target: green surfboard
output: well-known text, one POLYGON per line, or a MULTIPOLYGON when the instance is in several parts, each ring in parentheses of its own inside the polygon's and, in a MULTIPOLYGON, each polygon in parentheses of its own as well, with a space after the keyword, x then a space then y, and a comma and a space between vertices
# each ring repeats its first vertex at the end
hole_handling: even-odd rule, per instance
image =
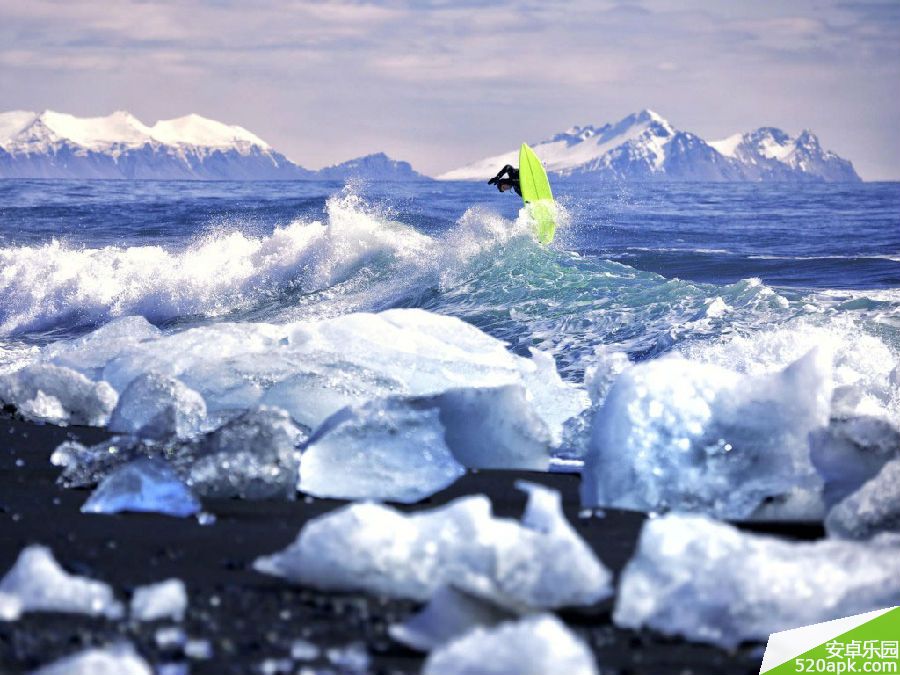
POLYGON ((546 244, 552 242, 556 230, 555 204, 546 172, 539 159, 534 152, 527 144, 523 143, 520 149, 519 157, 520 187, 524 203, 531 206, 531 214, 535 222, 536 236, 540 242, 546 244))

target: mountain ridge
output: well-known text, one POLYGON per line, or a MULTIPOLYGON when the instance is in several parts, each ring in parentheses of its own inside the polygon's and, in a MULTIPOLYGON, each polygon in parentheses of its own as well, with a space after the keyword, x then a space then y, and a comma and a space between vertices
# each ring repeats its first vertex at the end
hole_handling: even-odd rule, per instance
POLYGON ((355 158, 333 165, 322 168, 316 172, 316 177, 325 180, 344 180, 358 178, 365 178, 373 175, 384 176, 390 176, 393 181, 406 181, 434 180, 414 170, 409 162, 392 159, 383 152, 379 152, 355 158))
MULTIPOLYGON (((774 127, 764 127, 718 141, 707 141, 695 134, 677 129, 657 112, 647 109, 627 116, 617 122, 600 125, 575 126, 532 145, 550 175, 560 179, 615 181, 628 180, 781 181, 861 182, 851 162, 823 149, 817 137, 808 128, 795 138, 774 127)), ((439 175, 438 180, 483 180, 505 164, 518 164, 518 150, 485 158, 439 175)))
MULTIPOLYGON (((0 114, 0 178, 208 180, 345 180, 357 178, 387 181, 416 181, 432 179, 414 170, 408 162, 393 159, 382 153, 369 154, 314 171, 295 163, 247 129, 192 114, 147 125, 122 109, 104 117, 82 118, 52 111, 37 113, 18 110, 0 114)), ((659 114, 647 108, 613 123, 572 127, 532 146, 556 180, 789 181, 861 181, 851 162, 822 147, 816 135, 806 128, 796 138, 775 127, 765 127, 712 142, 690 132, 679 130, 659 114)), ((438 180, 486 180, 505 164, 518 164, 518 150, 476 161, 438 176, 438 180)))
POLYGON ((147 125, 126 111, 117 111, 104 117, 81 118, 48 110, 41 113, 17 110, 0 114, 0 178, 204 180, 342 180, 360 178, 395 181, 432 180, 412 169, 408 162, 393 159, 381 152, 356 158, 316 171, 307 169, 292 161, 247 129, 192 114, 147 125))
POLYGON ((240 126, 229 125, 194 114, 146 125, 126 111, 117 111, 105 117, 83 118, 47 110, 41 113, 14 111, 0 114, 0 177, 11 178, 156 179, 292 179, 308 177, 313 173, 293 163, 257 136, 240 126))

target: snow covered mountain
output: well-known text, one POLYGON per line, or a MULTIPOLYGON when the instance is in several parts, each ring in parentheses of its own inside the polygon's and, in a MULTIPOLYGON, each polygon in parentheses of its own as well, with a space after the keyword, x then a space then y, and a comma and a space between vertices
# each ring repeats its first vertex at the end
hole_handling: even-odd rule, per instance
POLYGON ((798 137, 792 138, 780 129, 769 127, 764 127, 745 134, 737 134, 726 139, 710 143, 719 153, 741 165, 749 180, 792 180, 797 176, 808 176, 827 182, 860 181, 851 163, 830 151, 823 150, 817 137, 810 130, 803 130, 798 137))
POLYGON ((388 181, 405 181, 430 180, 430 178, 415 171, 408 162, 395 160, 382 153, 377 153, 354 159, 338 164, 324 168, 316 172, 316 177, 325 180, 344 180, 355 178, 377 179, 388 181))
POLYGON ((105 117, 85 118, 49 111, 41 113, 14 111, 0 114, 0 178, 136 179, 261 180, 329 179, 340 180, 359 177, 371 179, 397 181, 429 179, 413 170, 409 163, 392 159, 381 153, 358 158, 317 171, 308 170, 291 161, 253 133, 239 126, 232 126, 194 114, 171 120, 162 120, 149 127, 128 112, 120 111, 105 117))
POLYGON ((49 111, 41 113, 16 111, 0 114, 0 178, 81 178, 222 179, 290 179, 307 177, 312 173, 291 162, 254 134, 239 126, 231 126, 193 114, 147 126, 128 112, 119 111, 105 117, 85 118, 49 111))
MULTIPOLYGON (((861 181, 850 162, 822 149, 817 138, 807 130, 794 139, 778 129, 764 128, 716 142, 708 142, 694 134, 675 129, 669 122, 651 110, 642 110, 615 123, 601 126, 576 127, 532 146, 550 173, 563 178, 601 180, 753 181, 775 180, 784 181, 861 181)), ((506 164, 518 165, 518 149, 504 154, 484 159, 438 176, 441 180, 486 180, 506 164)))
MULTIPOLYGON (((0 114, 0 178, 274 180, 363 178, 388 181, 427 180, 406 162, 393 160, 382 153, 365 156, 313 172, 294 163, 250 131, 193 114, 148 126, 129 113, 120 111, 105 117, 81 118, 62 113, 14 111, 0 114)), ((653 111, 644 110, 610 125, 575 127, 533 146, 551 174, 572 179, 610 180, 785 181, 860 181, 851 163, 824 149, 808 129, 794 139, 778 129, 766 127, 713 142, 679 130, 653 111)), ((479 161, 437 177, 446 180, 487 180, 505 164, 518 164, 518 150, 479 161)))

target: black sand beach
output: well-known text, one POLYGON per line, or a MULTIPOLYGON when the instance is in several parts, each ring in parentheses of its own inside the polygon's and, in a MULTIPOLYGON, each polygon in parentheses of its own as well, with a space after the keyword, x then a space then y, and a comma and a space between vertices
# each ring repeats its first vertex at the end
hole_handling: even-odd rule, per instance
MULTIPOLYGON (((290 502, 204 501, 205 511, 216 515, 213 525, 157 515, 131 514, 110 516, 83 514, 78 510, 90 492, 65 489, 55 484, 58 469, 50 464, 49 455, 60 442, 73 438, 85 443, 98 442, 108 434, 95 429, 33 425, 5 415, 0 420, 0 571, 6 573, 23 547, 36 542, 50 547, 58 561, 69 571, 106 581, 126 602, 134 587, 178 576, 187 586, 190 606, 182 626, 187 639, 209 641, 209 657, 199 659, 198 649, 157 641, 158 629, 178 625, 170 621, 143 623, 97 619, 79 615, 29 614, 15 622, 0 623, 0 673, 24 673, 85 647, 127 640, 161 673, 227 674, 297 672, 304 665, 330 672, 347 672, 323 659, 311 662, 290 661, 291 642, 301 638, 326 649, 363 642, 371 658, 369 673, 417 673, 424 658, 388 638, 387 627, 416 609, 415 603, 383 600, 359 595, 330 594, 297 587, 251 570, 255 557, 277 551, 290 543, 307 520, 342 505, 342 501, 300 499, 290 502)), ((587 611, 565 612, 562 618, 591 643, 603 673, 757 674, 762 656, 761 645, 747 645, 732 653, 651 634, 616 629, 610 621, 611 601, 587 611)), ((577 475, 487 471, 468 475, 435 497, 408 509, 428 508, 466 494, 484 493, 491 498, 496 515, 519 517, 525 502, 524 494, 514 488, 515 481, 523 478, 553 487, 562 493, 566 514, 604 563, 618 573, 630 558, 645 515, 610 510, 604 517, 580 518, 577 475)), ((782 526, 765 529, 794 537, 813 538, 821 535, 817 527, 782 526)))

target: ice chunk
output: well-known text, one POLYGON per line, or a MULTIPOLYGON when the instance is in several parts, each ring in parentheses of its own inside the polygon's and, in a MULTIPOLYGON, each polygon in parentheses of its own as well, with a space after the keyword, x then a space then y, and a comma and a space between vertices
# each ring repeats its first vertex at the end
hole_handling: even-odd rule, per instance
POLYGON ((180 448, 173 461, 189 486, 201 496, 220 498, 238 497, 245 499, 294 498, 299 475, 299 453, 295 448, 303 439, 303 434, 293 423, 287 413, 281 409, 263 407, 246 413, 228 422, 218 429, 180 448))
POLYGON ((328 419, 314 436, 302 456, 299 489, 303 492, 321 497, 383 500, 411 503, 421 500, 448 486, 464 473, 464 469, 454 458, 444 441, 444 429, 435 410, 415 410, 400 401, 388 399, 356 408, 345 409, 328 419))
POLYGON ((88 513, 153 512, 182 517, 193 515, 201 510, 201 504, 168 464, 158 459, 140 459, 117 468, 104 478, 97 489, 82 507, 82 511, 88 513))
POLYGON ((121 606, 114 598, 112 589, 104 583, 67 574, 59 565, 48 548, 33 544, 22 551, 14 565, 0 582, 0 592, 18 598, 22 612, 53 612, 80 613, 105 616, 109 618, 119 618, 123 611, 121 606))
POLYGON ((386 506, 366 503, 350 505, 314 519, 303 528, 294 543, 281 552, 256 560, 255 569, 326 590, 364 591, 394 597, 427 600, 439 587, 450 584, 514 610, 590 605, 610 595, 610 574, 563 516, 558 492, 539 486, 522 483, 530 499, 521 523, 492 517, 490 502, 483 496, 465 497, 435 509, 406 515, 386 506))
POLYGON ((430 396, 459 387, 485 388, 512 385, 524 386, 537 415, 543 419, 553 437, 560 435, 563 421, 587 405, 584 390, 560 380, 551 357, 536 352, 531 360, 511 354, 503 343, 461 320, 416 309, 392 309, 377 314, 355 313, 318 321, 277 324, 223 322, 163 335, 140 319, 118 320, 81 339, 44 349, 42 361, 71 367, 97 380, 104 379, 122 393, 134 379, 149 373, 177 380, 203 397, 209 415, 219 419, 263 404, 287 409, 297 423, 311 430, 342 408, 389 395, 430 396))
POLYGON ((592 653, 585 643, 577 637, 556 617, 546 614, 526 617, 517 622, 508 622, 491 629, 477 628, 431 653, 423 668, 423 675, 545 675, 551 674, 582 675, 596 675, 597 669, 592 653))
POLYGON ((612 506, 641 510, 675 509, 704 512, 726 518, 747 518, 765 498, 784 494, 798 487, 814 487, 819 480, 809 461, 809 432, 827 424, 830 398, 829 363, 815 349, 779 373, 748 377, 717 366, 695 363, 679 358, 664 358, 642 363, 621 374, 593 422, 592 439, 585 461, 582 501, 588 506, 612 506))
POLYGON ((67 488, 94 487, 119 466, 143 458, 162 456, 162 451, 153 446, 149 446, 124 438, 115 438, 92 446, 86 446, 76 441, 67 441, 57 446, 50 458, 51 464, 62 469, 57 482, 67 488))
POLYGON ((117 406, 113 412, 108 425, 111 431, 135 434, 150 438, 160 439, 175 436, 182 438, 193 436, 200 431, 207 415, 205 402, 200 394, 186 386, 176 379, 152 373, 146 373, 134 379, 121 395, 117 406))
POLYGON ((212 644, 209 640, 203 639, 187 639, 184 644, 184 653, 186 657, 196 660, 204 660, 209 659, 213 656, 214 652, 212 644))
POLYGON ((320 650, 318 646, 304 639, 296 639, 291 644, 291 658, 297 661, 309 661, 319 658, 320 650))
POLYGON ((451 587, 442 587, 437 590, 424 608, 401 624, 390 625, 389 633, 393 639, 419 651, 430 651, 450 641, 460 637, 476 627, 488 628, 516 617, 515 615, 480 599, 469 595, 451 587))
POLYGON ((490 468, 547 470, 550 460, 550 450, 554 441, 547 426, 527 398, 526 390, 518 384, 494 388, 463 388, 451 389, 437 396, 413 401, 417 407, 434 407, 439 411, 441 423, 445 426, 447 444, 459 462, 469 468, 490 468))
POLYGON ((356 642, 340 647, 335 647, 331 648, 326 651, 326 657, 330 663, 338 668, 344 673, 364 673, 369 670, 370 658, 367 650, 365 644, 356 642))
MULTIPOLYGON (((258 672, 262 675, 292 675, 294 670, 294 664, 292 659, 286 657, 278 658, 273 658, 269 657, 262 660, 253 670, 253 672, 258 672)), ((318 671, 310 671, 306 668, 305 671, 301 671, 301 675, 318 675, 318 671)), ((331 671, 326 671, 328 675, 331 675, 331 671)))
POLYGON ((88 649, 71 656, 63 658, 34 672, 32 675, 153 675, 151 668, 128 644, 120 644, 104 649, 94 648, 88 649))
POLYGON ((0 592, 0 621, 15 621, 21 616, 22 608, 20 600, 17 596, 4 592, 0 592))
POLYGON ((831 536, 850 539, 866 539, 880 532, 900 531, 900 429, 891 421, 882 417, 864 416, 852 416, 833 420, 827 429, 814 433, 811 438, 811 457, 824 482, 824 499, 829 511, 825 520, 826 529, 831 536))
POLYGON ((164 619, 169 619, 182 622, 187 608, 187 596, 184 584, 180 579, 170 579, 156 584, 139 587, 135 589, 131 602, 131 617, 139 621, 154 621, 164 619))
POLYGON ((824 481, 824 493, 826 505, 832 506, 840 502, 876 475, 888 460, 900 455, 900 431, 888 420, 875 417, 864 416, 833 420, 827 429, 816 431, 811 438, 811 460, 824 481))
POLYGON ((744 533, 729 525, 700 516, 670 515, 645 522, 636 553, 623 572, 613 618, 617 625, 630 628, 650 627, 661 632, 731 648, 743 641, 764 641, 772 633, 900 604, 900 539, 882 539, 868 544, 828 540, 810 543, 789 542, 771 537, 744 533))
POLYGON ((527 391, 529 402, 533 403, 535 412, 546 424, 551 436, 552 445, 559 445, 563 439, 564 425, 566 421, 577 415, 590 406, 590 398, 584 388, 563 380, 557 370, 555 360, 551 354, 532 348, 530 352, 532 357, 530 361, 522 360, 519 366, 523 373, 525 387, 527 391))
POLYGON ((312 429, 340 408, 378 396, 394 394, 429 395, 456 386, 492 386, 522 382, 522 369, 532 362, 510 354, 502 343, 460 320, 415 309, 393 309, 378 314, 356 313, 314 322, 301 322, 285 325, 225 323, 189 329, 135 345, 105 366, 104 377, 120 390, 141 373, 154 372, 175 377, 204 396, 210 411, 251 407, 261 402, 284 407, 301 423, 312 429), (321 397, 332 398, 334 408, 323 408, 316 400, 321 397), (263 399, 264 395, 283 382, 288 389, 263 399))
POLYGON ((585 369, 584 380, 584 385, 592 404, 596 406, 603 402, 616 379, 633 365, 626 352, 613 350, 603 346, 594 348, 594 356, 590 365, 585 369))
POLYGON ((117 401, 117 393, 106 381, 94 382, 79 373, 67 368, 41 364, 33 364, 11 373, 0 375, 0 403, 14 406, 19 413, 32 420, 62 425, 75 424, 99 426, 105 425, 117 401))
POLYGON ((93 380, 103 379, 103 369, 112 360, 143 342, 159 338, 163 333, 151 324, 142 316, 128 316, 114 319, 92 332, 70 341, 56 341, 44 348, 42 357, 44 361, 76 370, 93 380))
POLYGON ((187 636, 183 628, 176 626, 165 625, 157 628, 154 634, 154 640, 156 645, 159 649, 172 651, 184 648, 188 641, 187 636))
POLYGON ((386 500, 410 503, 431 495, 449 485, 463 473, 463 467, 547 470, 550 460, 550 434, 545 424, 532 409, 521 386, 512 385, 498 388, 452 389, 434 397, 377 399, 358 407, 344 409, 331 417, 316 431, 303 455, 300 486, 301 491, 321 497, 386 500))
POLYGON ((89 447, 73 442, 62 443, 51 456, 51 462, 63 469, 59 482, 68 487, 83 487, 95 484, 123 464, 145 458, 165 460, 195 494, 206 497, 238 497, 246 499, 294 498, 299 472, 299 453, 295 447, 304 440, 304 435, 293 423, 285 411, 264 407, 246 412, 230 420, 217 429, 194 439, 161 443, 133 437, 120 437, 89 447))
POLYGON ((900 457, 886 463, 876 475, 855 492, 833 507, 829 512, 825 521, 826 530, 830 536, 851 539, 865 539, 882 532, 900 532, 900 457))

